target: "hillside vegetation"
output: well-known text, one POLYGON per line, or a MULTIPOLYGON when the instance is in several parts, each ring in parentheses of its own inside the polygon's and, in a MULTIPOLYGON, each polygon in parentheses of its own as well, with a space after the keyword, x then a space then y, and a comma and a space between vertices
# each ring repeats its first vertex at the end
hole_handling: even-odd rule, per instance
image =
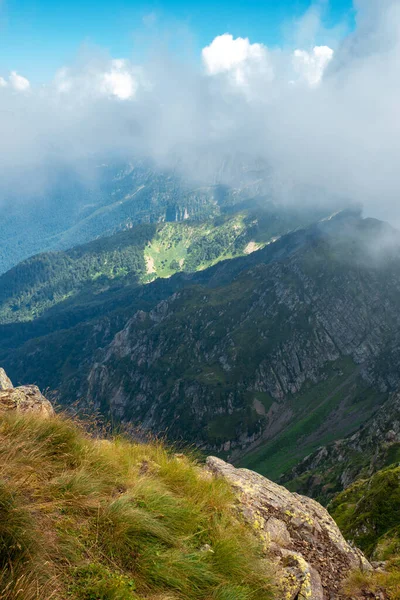
POLYGON ((265 216, 241 213, 228 217, 222 217, 201 223, 189 222, 138 225, 130 229, 63 252, 49 252, 34 256, 21 263, 0 277, 0 324, 28 321, 35 319, 54 306, 69 302, 69 306, 73 306, 75 299, 84 302, 84 296, 99 295, 109 289, 134 284, 145 284, 159 277, 167 278, 180 271, 193 272, 204 269, 222 260, 245 255, 262 247, 280 233, 286 232, 291 224, 283 219, 269 219, 265 216))
POLYGON ((133 164, 121 163, 110 163, 108 157, 105 164, 97 158, 92 164, 87 164, 87 170, 91 177, 81 178, 74 170, 52 170, 52 180, 46 188, 37 194, 28 192, 25 197, 11 195, 3 200, 0 227, 0 275, 32 255, 49 251, 64 250, 141 224, 172 223, 186 221, 212 221, 216 217, 258 205, 268 209, 272 220, 282 220, 289 224, 288 230, 323 217, 337 209, 306 207, 301 202, 301 207, 276 205, 273 201, 274 192, 271 188, 269 174, 262 165, 244 165, 241 160, 224 159, 223 164, 215 165, 215 172, 208 181, 196 182, 185 177, 179 169, 161 170, 149 161, 135 160, 133 164), (218 181, 230 181, 230 187, 218 181))
POLYGON ((135 444, 119 439, 109 441, 92 439, 77 425, 59 416, 48 420, 32 416, 19 416, 15 413, 0 416, 0 599, 5 600, 63 600, 67 598, 83 600, 256 600, 271 598, 271 581, 265 562, 260 560, 260 551, 254 540, 233 515, 231 493, 224 481, 208 478, 190 458, 172 454, 160 444, 135 444))
POLYGON ((345 537, 353 542, 375 561, 387 561, 385 574, 377 572, 368 575, 354 574, 349 582, 349 592, 355 592, 365 587, 377 590, 381 587, 387 589, 390 599, 395 600, 400 598, 400 465, 396 463, 391 466, 376 473, 368 479, 360 479, 334 499, 329 506, 330 511, 340 527, 345 537))
MULTIPOLYGON (((346 489, 357 480, 370 478, 371 474, 400 462, 400 394, 396 392, 389 395, 388 399, 380 405, 377 411, 354 433, 327 445, 321 446, 296 465, 294 469, 286 473, 281 482, 291 490, 314 498, 325 505, 335 496, 346 489)), ((383 378, 384 370, 381 366, 381 360, 389 356, 386 350, 381 359, 375 367, 375 371, 383 378)), ((396 361, 391 365, 386 359, 386 368, 388 372, 396 368, 396 361)), ((389 350, 395 351, 398 341, 396 337, 389 350)))
POLYGON ((93 181, 82 181, 74 171, 54 171, 52 184, 41 194, 32 197, 4 199, 3 217, 0 223, 0 234, 2 241, 0 249, 0 274, 31 255, 44 251, 66 249, 112 233, 140 223, 156 223, 160 221, 178 221, 189 215, 192 219, 208 218, 219 214, 219 201, 229 200, 229 194, 213 186, 202 188, 184 181, 177 173, 160 171, 145 163, 136 162, 134 166, 125 164, 104 166, 92 165, 93 181))
MULTIPOLYGON (((116 415, 123 420, 143 423, 155 431, 167 431, 172 438, 190 440, 220 455, 275 479, 320 446, 353 432, 372 415, 388 395, 372 387, 359 366, 376 360, 379 351, 396 329, 400 291, 400 262, 398 256, 382 265, 366 255, 366 249, 373 235, 379 240, 381 224, 345 217, 288 235, 248 257, 220 264, 216 269, 218 285, 187 287, 152 309, 131 314, 124 326, 96 355, 95 364, 77 392, 99 403, 104 413, 116 415), (243 269, 238 273, 230 271, 241 260, 243 269), (385 301, 385 312, 379 310, 385 301)), ((23 367, 28 370, 36 359, 37 347, 32 345, 23 367)))

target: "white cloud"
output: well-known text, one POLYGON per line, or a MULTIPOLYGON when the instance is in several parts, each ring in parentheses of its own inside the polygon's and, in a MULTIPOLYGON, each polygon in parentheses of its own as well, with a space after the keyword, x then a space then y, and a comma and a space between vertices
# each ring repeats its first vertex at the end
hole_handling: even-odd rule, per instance
MULTIPOLYGON (((338 44, 318 45, 307 34, 287 48, 270 50, 263 45, 226 34, 216 37, 202 52, 203 69, 197 69, 189 59, 159 51, 139 67, 128 60, 112 60, 100 52, 89 52, 73 66, 59 70, 52 85, 30 88, 30 93, 14 93, 10 84, 0 89, 0 202, 4 188, 16 189, 22 180, 31 184, 38 172, 51 175, 50 163, 66 164, 82 170, 94 156, 103 162, 122 157, 132 161, 140 157, 150 157, 162 166, 182 166, 187 174, 208 183, 221 177, 214 171, 230 157, 237 155, 261 159, 274 181, 274 198, 298 196, 300 203, 312 196, 323 202, 326 197, 339 196, 363 203, 371 215, 400 219, 399 189, 400 125, 398 117, 398 101, 400 94, 400 3, 396 0, 359 0, 356 28, 338 44)), ((311 37, 321 39, 313 27, 311 37)))
POLYGON ((255 74, 262 74, 271 78, 273 75, 273 71, 269 61, 268 52, 267 48, 263 44, 255 43, 250 43, 249 39, 238 37, 235 40, 231 34, 226 33, 218 36, 206 47, 202 51, 202 58, 206 71, 209 75, 228 74, 232 76, 236 83, 242 85, 246 85, 251 77, 255 74))
POLYGON ((265 83, 272 82, 277 79, 284 84, 302 81, 311 86, 315 86, 321 82, 325 70, 333 57, 334 50, 327 46, 316 46, 310 51, 296 49, 292 54, 281 51, 270 52, 265 45, 257 43, 250 43, 248 38, 235 38, 230 34, 226 33, 217 37, 207 46, 202 51, 202 59, 207 74, 212 76, 225 75, 241 88, 245 90, 248 97, 255 97, 265 83))
POLYGON ((2 77, 0 77, 0 88, 6 88, 10 86, 16 91, 23 92, 29 90, 30 86, 30 83, 28 79, 20 75, 16 71, 12 71, 8 77, 8 81, 2 77))
POLYGON ((120 59, 116 59, 111 62, 111 67, 102 77, 102 83, 101 88, 104 93, 112 95, 122 100, 127 100, 133 98, 137 89, 137 83, 133 74, 126 60, 120 59))
POLYGON ((88 97, 103 96, 114 97, 121 100, 128 100, 134 97, 138 87, 139 81, 140 69, 133 67, 130 62, 124 59, 113 59, 106 62, 102 61, 87 65, 84 69, 77 70, 64 67, 57 72, 54 80, 54 84, 57 91, 62 94, 72 93, 83 99, 88 97))
POLYGON ((325 70, 332 59, 335 52, 329 46, 315 46, 310 53, 300 49, 296 49, 293 54, 293 66, 296 73, 311 86, 315 86, 321 82, 325 70))
POLYGON ((9 80, 10 84, 15 90, 20 91, 26 91, 30 88, 30 84, 29 80, 21 75, 19 75, 16 71, 12 71, 9 77, 9 80))

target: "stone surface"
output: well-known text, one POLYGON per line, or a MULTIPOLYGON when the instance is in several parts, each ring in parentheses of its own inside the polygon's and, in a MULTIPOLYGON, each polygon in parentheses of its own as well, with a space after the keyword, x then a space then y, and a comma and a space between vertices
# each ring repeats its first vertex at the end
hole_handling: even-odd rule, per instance
POLYGON ((34 385, 27 385, 14 388, 10 380, 7 376, 4 370, 0 368, 0 413, 6 411, 33 412, 41 415, 47 419, 54 414, 54 410, 51 404, 41 393, 38 387, 34 385))
POLYGON ((246 469, 238 469, 218 458, 208 457, 207 468, 214 476, 222 477, 231 485, 237 500, 237 507, 242 516, 261 540, 267 553, 271 553, 283 567, 282 600, 328 600, 341 598, 340 591, 342 583, 351 570, 360 568, 368 571, 372 568, 361 552, 348 544, 330 515, 322 506, 312 499, 291 493, 285 488, 276 484, 256 473, 246 469))
POLYGON ((3 368, 0 368, 0 390, 4 390, 8 389, 13 388, 13 385, 3 368))

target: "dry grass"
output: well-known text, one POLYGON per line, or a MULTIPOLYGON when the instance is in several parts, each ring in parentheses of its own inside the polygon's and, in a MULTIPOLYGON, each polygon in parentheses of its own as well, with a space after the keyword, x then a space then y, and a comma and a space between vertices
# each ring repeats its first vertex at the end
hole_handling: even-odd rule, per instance
POLYGON ((345 586, 344 590, 347 595, 352 598, 365 598, 364 592, 373 593, 378 598, 380 592, 384 592, 389 600, 400 600, 400 568, 399 559, 388 562, 385 572, 376 571, 371 573, 357 571, 351 574, 345 586))
POLYGON ((62 600, 66 599, 97 600, 264 600, 272 597, 271 578, 258 546, 242 524, 234 518, 231 493, 224 482, 202 476, 194 460, 175 456, 160 443, 134 444, 122 439, 104 441, 92 439, 78 424, 60 416, 50 420, 12 414, 0 417, 0 600, 62 600))

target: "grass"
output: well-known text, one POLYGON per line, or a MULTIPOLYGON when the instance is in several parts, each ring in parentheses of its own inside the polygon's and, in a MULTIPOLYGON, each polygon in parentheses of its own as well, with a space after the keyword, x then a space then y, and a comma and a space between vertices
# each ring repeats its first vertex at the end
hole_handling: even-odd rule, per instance
POLYGON ((364 592, 368 592, 370 597, 375 597, 370 594, 376 594, 376 598, 383 597, 378 593, 383 592, 388 600, 400 600, 400 565, 397 561, 393 561, 386 566, 385 572, 374 571, 370 573, 357 571, 351 574, 344 587, 344 592, 351 598, 365 598, 364 592))
MULTIPOLYGON (((186 222, 166 223, 158 227, 157 233, 145 249, 144 256, 150 259, 155 271, 142 278, 144 282, 152 280, 156 277, 167 278, 180 271, 193 271, 202 270, 211 266, 222 260, 245 255, 244 250, 248 241, 246 233, 251 230, 250 224, 246 222, 245 213, 240 213, 232 217, 202 222, 186 222)), ((266 244, 259 244, 260 248, 266 244)))
MULTIPOLYGON (((374 556, 379 559, 392 558, 386 551, 389 541, 388 537, 398 539, 398 533, 400 529, 400 466, 396 465, 379 471, 368 479, 357 481, 334 499, 329 506, 329 510, 346 536, 351 539, 365 552, 370 556, 374 556)), ((400 555, 400 544, 398 544, 398 552, 400 555)))
POLYGON ((355 598, 364 588, 376 593, 385 589, 389 600, 400 600, 400 467, 395 464, 390 467, 379 471, 368 479, 358 480, 346 490, 337 496, 329 505, 329 509, 342 531, 345 537, 353 542, 365 552, 372 560, 387 561, 385 572, 361 573, 353 573, 347 583, 346 593, 355 598))
POLYGON ((270 569, 256 542, 243 524, 235 517, 231 492, 224 482, 206 476, 192 458, 174 454, 160 443, 134 444, 123 439, 101 440, 91 438, 80 425, 60 416, 46 421, 37 417, 8 414, 0 418, 0 600, 65 600, 70 598, 80 600, 265 600, 273 596, 270 569))

